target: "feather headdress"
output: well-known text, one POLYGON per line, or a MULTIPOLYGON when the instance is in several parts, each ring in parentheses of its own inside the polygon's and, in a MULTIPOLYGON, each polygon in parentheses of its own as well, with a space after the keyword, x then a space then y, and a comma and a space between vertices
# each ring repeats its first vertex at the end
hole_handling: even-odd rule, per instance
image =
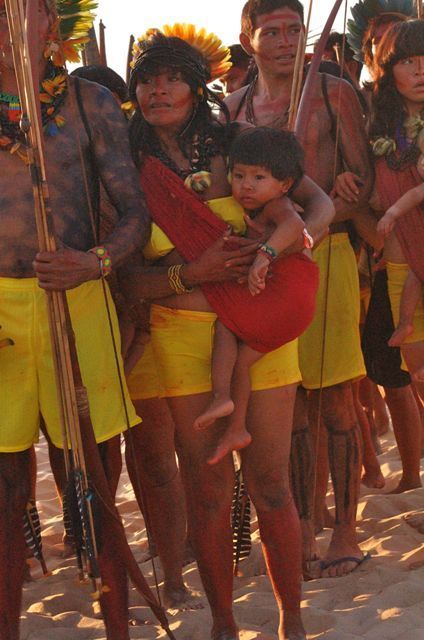
MULTIPOLYGON (((198 29, 193 24, 175 23, 173 26, 166 25, 159 30, 166 37, 174 37, 179 38, 194 48, 203 58, 209 72, 209 82, 225 75, 233 64, 230 62, 231 54, 230 49, 224 45, 220 39, 213 33, 208 33, 204 28, 198 29)), ((150 35, 158 30, 154 29, 148 31, 136 40, 133 47, 133 58, 132 66, 133 68, 141 52, 140 44, 146 40, 150 35)))
POLYGON ((348 30, 347 39, 350 45, 355 52, 355 58, 360 61, 363 61, 362 54, 362 48, 365 33, 369 25, 370 21, 378 16, 389 15, 403 17, 417 17, 417 10, 414 0, 361 0, 351 9, 352 19, 348 19, 347 26, 348 30))
POLYGON ((97 0, 47 0, 46 4, 51 12, 57 14, 57 21, 53 24, 47 37, 47 44, 45 52, 45 57, 51 57, 52 61, 55 66, 63 66, 65 61, 76 62, 80 62, 80 52, 83 47, 89 40, 88 35, 89 31, 93 24, 95 16, 94 12, 98 5, 97 0))

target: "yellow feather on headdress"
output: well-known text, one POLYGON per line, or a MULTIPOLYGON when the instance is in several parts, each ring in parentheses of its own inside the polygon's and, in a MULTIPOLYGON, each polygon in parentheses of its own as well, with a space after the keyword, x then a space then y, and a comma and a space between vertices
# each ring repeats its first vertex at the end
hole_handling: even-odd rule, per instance
MULTIPOLYGON (((195 25, 183 23, 176 23, 173 25, 164 25, 160 31, 167 37, 176 37, 185 41, 201 54, 210 69, 210 82, 224 75, 231 68, 232 64, 230 60, 231 56, 230 51, 215 34, 209 33, 203 28, 197 29, 195 25)), ((132 67, 140 52, 140 48, 139 43, 143 41, 156 31, 156 29, 149 29, 145 34, 136 40, 133 47, 133 60, 132 67)))
POLYGON ((52 61, 55 66, 63 66, 66 60, 72 62, 76 62, 80 61, 80 51, 85 43, 88 42, 88 34, 93 24, 95 16, 94 12, 98 5, 97 0, 48 0, 48 5, 52 10, 57 12, 58 20, 52 27, 47 37, 47 42, 45 52, 45 58, 51 57, 52 61))

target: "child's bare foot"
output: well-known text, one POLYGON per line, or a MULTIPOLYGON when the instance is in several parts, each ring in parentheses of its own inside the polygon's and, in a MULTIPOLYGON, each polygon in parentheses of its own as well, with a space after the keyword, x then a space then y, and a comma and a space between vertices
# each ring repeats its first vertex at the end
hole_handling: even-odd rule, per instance
POLYGON ((197 417, 194 423, 194 429, 200 430, 210 426, 218 419, 230 415, 234 410, 234 404, 230 397, 226 396, 214 396, 206 409, 201 415, 197 417))
POLYGON ((248 446, 251 442, 252 438, 249 432, 245 429, 235 430, 228 429, 220 440, 214 454, 207 460, 208 464, 213 465, 217 463, 229 453, 229 452, 242 449, 248 446))
POLYGON ((405 340, 413 333, 413 325, 409 323, 403 323, 398 325, 398 326, 392 335, 387 344, 392 347, 396 347, 402 345, 405 340))

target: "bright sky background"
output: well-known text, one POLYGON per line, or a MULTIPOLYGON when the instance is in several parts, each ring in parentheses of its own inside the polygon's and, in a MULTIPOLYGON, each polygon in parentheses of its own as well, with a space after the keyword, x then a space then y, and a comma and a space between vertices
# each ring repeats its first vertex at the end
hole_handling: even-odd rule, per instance
MULTIPOLYGON (((194 23, 199 27, 203 26, 214 32, 228 45, 238 42, 241 10, 245 0, 99 0, 99 7, 96 15, 102 19, 106 27, 105 33, 108 65, 125 77, 125 70, 129 38, 131 34, 138 38, 148 27, 160 27, 167 23, 182 22, 194 23)), ((311 33, 317 33, 323 26, 335 0, 313 0, 311 23, 311 33)), ((344 2, 339 13, 334 29, 341 30, 343 25, 344 7, 344 2)), ((348 17, 350 17, 350 7, 356 4, 357 0, 348 0, 348 17)), ((305 21, 310 3, 306 0, 305 4, 305 21)))

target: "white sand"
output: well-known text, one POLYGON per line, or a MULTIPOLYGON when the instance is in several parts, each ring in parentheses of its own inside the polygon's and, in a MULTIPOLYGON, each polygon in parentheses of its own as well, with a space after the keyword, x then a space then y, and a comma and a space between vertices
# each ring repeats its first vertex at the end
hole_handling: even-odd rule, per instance
MULTIPOLYGON (((363 488, 358 513, 358 529, 361 548, 372 553, 372 559, 363 564, 352 574, 344 578, 315 580, 304 585, 303 619, 310 639, 323 637, 327 640, 387 640, 402 638, 409 640, 424 640, 424 568, 410 568, 415 562, 424 561, 424 536, 412 529, 403 520, 401 516, 424 507, 424 489, 391 496, 363 488)), ((43 543, 46 560, 52 576, 42 577, 38 563, 32 560, 32 574, 35 580, 25 585, 21 626, 21 640, 105 640, 104 624, 93 613, 89 587, 78 584, 75 560, 61 558, 62 521, 44 442, 37 447, 38 467, 37 499, 43 527, 43 543)), ((235 612, 240 626, 242 640, 276 640, 277 612, 269 580, 262 572, 263 566, 258 539, 255 532, 252 556, 241 565, 245 577, 236 579, 234 587, 235 612)), ((126 473, 119 487, 118 502, 129 541, 137 559, 141 561, 146 554, 146 533, 126 473)), ((210 617, 206 603, 201 611, 178 612, 168 618, 177 640, 205 640, 209 639, 210 617)), ((131 638, 153 639, 166 637, 148 608, 143 606, 137 593, 131 589, 131 614, 151 623, 130 629, 131 638)), ((387 483, 385 491, 395 488, 400 476, 400 462, 391 436, 382 441, 384 452, 380 459, 387 483)), ((190 587, 202 590, 195 564, 185 567, 184 577, 190 587)), ((153 585, 151 563, 143 563, 141 567, 150 584, 153 585)), ((321 550, 325 550, 330 534, 328 530, 319 536, 321 550)))

